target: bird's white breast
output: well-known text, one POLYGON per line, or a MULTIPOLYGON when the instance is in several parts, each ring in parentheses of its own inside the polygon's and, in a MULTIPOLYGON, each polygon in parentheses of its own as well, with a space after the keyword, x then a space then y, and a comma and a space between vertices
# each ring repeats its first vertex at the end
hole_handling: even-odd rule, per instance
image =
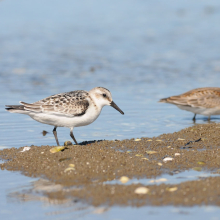
POLYGON ((196 107, 186 106, 178 105, 176 106, 183 110, 190 111, 196 114, 199 114, 207 116, 215 115, 219 115, 220 113, 220 109, 219 107, 211 108, 196 107))
POLYGON ((59 127, 67 127, 71 128, 83 126, 87 125, 95 121, 98 117, 101 112, 101 107, 100 109, 93 105, 90 105, 85 114, 84 114, 80 116, 75 116, 71 117, 64 115, 59 114, 39 113, 33 112, 29 112, 28 115, 35 120, 42 123, 51 125, 59 127))

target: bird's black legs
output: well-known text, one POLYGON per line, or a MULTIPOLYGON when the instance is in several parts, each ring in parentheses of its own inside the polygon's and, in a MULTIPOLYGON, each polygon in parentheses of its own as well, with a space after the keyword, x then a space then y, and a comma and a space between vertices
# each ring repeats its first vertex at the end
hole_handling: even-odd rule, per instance
POLYGON ((78 144, 73 134, 72 128, 70 131, 70 135, 71 137, 74 141, 77 146, 78 144))
MULTIPOLYGON (((196 119, 196 115, 195 113, 193 118, 194 119, 192 119, 195 124, 196 119)), ((206 121, 210 122, 210 116, 208 116, 208 120, 206 121)))
POLYGON ((195 114, 192 120, 195 122, 196 120, 196 114, 195 114))
POLYGON ((56 125, 53 130, 53 133, 58 146, 60 146, 57 136, 57 134, 56 127, 57 129, 56 125))
MULTIPOLYGON (((60 146, 57 136, 57 130, 56 132, 57 127, 55 126, 53 130, 53 132, 57 145, 60 146)), ((75 144, 77 144, 78 146, 78 144, 73 134, 73 132, 71 129, 70 134, 71 138, 74 140, 75 144)))

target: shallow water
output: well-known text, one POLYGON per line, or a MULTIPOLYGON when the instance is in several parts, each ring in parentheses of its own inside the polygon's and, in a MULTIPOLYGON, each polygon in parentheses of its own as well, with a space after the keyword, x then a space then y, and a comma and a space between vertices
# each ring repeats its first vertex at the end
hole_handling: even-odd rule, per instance
MULTIPOLYGON (((137 216, 141 219, 146 217, 146 215, 151 219, 160 219, 165 215, 171 219, 183 219, 186 217, 191 219, 195 218, 208 219, 219 219, 219 214, 220 208, 212 206, 192 207, 174 207, 170 206, 162 207, 142 207, 138 208, 132 207, 120 207, 114 206, 110 208, 104 206, 102 207, 94 207, 79 203, 80 202, 75 203, 73 199, 69 198, 62 200, 48 198, 41 193, 41 192, 61 190, 63 186, 51 183, 42 179, 35 179, 22 176, 19 174, 14 174, 12 176, 10 171, 1 171, 4 175, 0 192, 1 199, 0 202, 1 207, 0 212, 1 217, 9 219, 17 219, 18 216, 22 216, 22 219, 37 219, 41 218, 46 219, 72 219, 73 215, 77 219, 101 219, 105 218, 110 219, 133 219, 132 217, 137 216)), ((190 176, 195 174, 196 171, 189 171, 182 173, 182 178, 189 178, 191 181, 202 177, 214 176, 211 174, 198 172, 197 178, 190 176)), ((180 182, 175 180, 174 176, 169 176, 167 183, 172 183, 176 184, 180 182)), ((146 182, 138 181, 138 182, 146 184, 146 182)), ((132 182, 137 184, 137 181, 132 182)))
POLYGON ((126 183, 121 183, 120 180, 115 180, 104 182, 107 184, 123 184, 128 185, 133 184, 137 184, 139 183, 145 185, 156 185, 164 183, 167 184, 180 184, 180 183, 188 181, 201 180, 205 178, 210 177, 220 176, 220 174, 216 173, 204 172, 200 172, 192 170, 188 170, 183 172, 175 171, 174 173, 170 174, 164 174, 160 176, 153 179, 142 178, 136 179, 138 178, 134 178, 130 180, 126 183))
MULTIPOLYGON (((80 89, 89 90, 96 86, 102 86, 108 88, 112 93, 115 102, 126 114, 123 116, 110 107, 105 107, 100 116, 94 123, 88 126, 74 129, 74 135, 78 141, 106 139, 120 139, 157 136, 163 133, 173 132, 192 125, 192 113, 180 110, 174 106, 156 102, 161 98, 181 93, 197 87, 212 86, 219 86, 220 58, 219 52, 220 36, 219 22, 220 18, 220 3, 216 0, 208 1, 184 0, 175 2, 171 0, 165 2, 160 0, 136 1, 102 1, 98 0, 74 1, 66 0, 65 2, 58 0, 36 1, 18 0, 20 1, 0 1, 0 107, 0 129, 1 137, 0 148, 36 145, 54 145, 55 141, 52 132, 53 127, 38 123, 24 115, 12 114, 7 113, 4 109, 4 104, 16 104, 20 101, 33 102, 50 95, 62 92, 80 89), (44 130, 49 132, 45 137, 40 133, 44 130)), ((32 211, 36 212, 32 219, 43 217, 51 218, 44 209, 50 209, 41 202, 19 203, 19 205, 6 201, 7 191, 13 188, 11 184, 16 188, 32 180, 18 174, 1 171, 0 175, 5 184, 1 184, 0 191, 0 196, 1 209, 10 220, 32 211), (9 210, 13 210, 16 215, 10 214, 9 210)), ((141 215, 149 214, 153 208, 132 209, 115 207, 103 215, 107 218, 129 218, 130 214, 141 215)), ((150 214, 151 218, 158 218, 166 214, 173 219, 177 214, 172 212, 178 208, 166 207, 168 208, 155 208, 157 214, 150 214)), ((197 207, 187 209, 187 217, 194 217, 198 215, 205 217, 206 209, 197 207)), ((68 128, 58 128, 58 136, 61 143, 70 139, 68 128)), ((207 123, 206 118, 202 116, 197 116, 197 123, 207 123)), ((208 215, 212 218, 220 211, 216 208, 212 209, 214 214, 208 215)), ((220 116, 215 116, 212 121, 219 122, 220 116)), ((59 219, 65 216, 51 215, 59 219)), ((67 213, 64 218, 68 219, 71 215, 67 213)), ((85 219, 94 217, 85 214, 85 219)), ((104 217, 95 214, 95 219, 104 217)), ((178 214, 179 218, 186 215, 178 214)))
MULTIPOLYGON (((6 171, 2 171, 5 178, 2 183, 0 194, 1 198, 0 203, 1 207, 0 214, 1 217, 9 219, 17 219, 17 216, 22 216, 22 219, 37 219, 41 218, 46 219, 72 219, 73 215, 75 219, 133 219, 135 215, 139 220, 147 217, 151 219, 161 219, 165 215, 171 219, 185 219, 186 217, 190 219, 219 219, 220 207, 210 206, 178 207, 169 206, 155 207, 150 206, 135 208, 137 207, 119 207, 115 206, 111 207, 95 207, 84 204, 74 202, 74 198, 59 199, 48 198, 40 192, 58 191, 64 189, 61 185, 52 183, 46 180, 40 179, 35 179, 22 176, 22 177, 18 174, 11 175, 11 172, 6 171)), ((192 171, 186 171, 184 172, 173 176, 163 175, 167 178, 168 184, 177 184, 181 182, 178 178, 183 178, 183 181, 200 179, 206 177, 213 176, 216 174, 192 171)), ((141 180, 131 180, 132 184, 139 182, 143 184, 152 184, 146 178, 145 181, 141 180)), ((105 184, 111 184, 109 182, 105 184)))

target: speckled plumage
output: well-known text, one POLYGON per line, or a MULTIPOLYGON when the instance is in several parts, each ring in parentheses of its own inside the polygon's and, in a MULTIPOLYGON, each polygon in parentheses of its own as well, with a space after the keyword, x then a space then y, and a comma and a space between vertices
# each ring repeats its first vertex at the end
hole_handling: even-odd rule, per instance
POLYGON ((102 87, 96 87, 88 92, 83 90, 79 90, 53 95, 38 101, 31 104, 23 102, 19 102, 23 105, 7 105, 6 110, 13 113, 17 113, 26 114, 35 120, 42 123, 51 125, 55 126, 53 132, 58 146, 59 144, 56 131, 57 127, 70 127, 70 135, 77 144, 72 132, 74 127, 84 126, 89 124, 96 120, 100 113, 102 109, 105 105, 110 105, 120 112, 120 113, 125 114, 119 108, 112 100, 110 91, 102 87))
POLYGON ((53 95, 46 98, 38 101, 34 103, 30 104, 24 102, 20 102, 24 107, 27 110, 37 112, 45 112, 57 114, 60 114, 73 117, 74 116, 79 116, 85 114, 85 113, 89 106, 89 101, 86 99, 89 97, 89 93, 85 91, 81 90, 76 90, 78 91, 74 91, 53 95))

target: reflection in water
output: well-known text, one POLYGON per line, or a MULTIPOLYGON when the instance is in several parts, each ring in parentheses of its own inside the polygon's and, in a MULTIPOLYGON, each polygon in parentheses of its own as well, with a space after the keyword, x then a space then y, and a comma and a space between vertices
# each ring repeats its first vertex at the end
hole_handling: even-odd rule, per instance
MULTIPOLYGON (((180 172, 182 171, 174 170, 176 171, 169 173, 171 174, 164 174, 154 179, 138 178, 134 178, 130 180, 126 183, 126 185, 135 184, 142 183, 140 184, 149 185, 160 184, 164 183, 169 184, 179 184, 184 182, 196 180, 200 180, 210 177, 220 176, 220 174, 218 173, 199 172, 192 170, 186 171, 180 172)), ((104 183, 109 184, 123 184, 118 180, 114 180, 110 181, 107 181, 104 183)))
MULTIPOLYGON (((176 172, 171 175, 166 174, 154 179, 131 179, 127 182, 122 184, 120 181, 116 180, 104 182, 96 181, 90 181, 89 183, 79 186, 65 187, 63 186, 44 179, 40 179, 31 183, 30 187, 22 188, 19 189, 14 192, 9 193, 8 197, 12 201, 21 202, 40 201, 47 205, 64 205, 62 209, 58 213, 67 211, 68 212, 76 212, 80 210, 89 210, 100 214, 109 209, 109 205, 135 206, 139 207, 149 205, 173 205, 192 206, 192 203, 185 203, 191 199, 191 195, 187 195, 189 185, 193 188, 195 185, 199 185, 201 180, 209 183, 208 177, 218 177, 219 173, 214 174, 205 172, 198 172, 191 170, 192 171, 176 172), (147 197, 139 197, 137 198, 133 192, 140 186, 144 186, 149 189, 149 193, 147 193, 147 197), (175 195, 179 198, 171 197, 170 193, 166 194, 170 190, 178 191, 182 190, 179 195, 175 195), (102 204, 102 208, 97 210, 93 207, 102 204), (103 191, 97 191, 97 194, 92 192, 98 188, 103 189, 103 191), (164 194, 167 201, 170 200, 168 204, 164 200, 164 194), (179 197, 183 190, 182 198, 179 197), (126 202, 122 198, 126 196, 126 202), (104 192, 107 188, 109 193, 104 192)), ((198 196, 197 199, 193 199, 194 205, 201 205, 200 200, 205 201, 204 198, 209 198, 210 196, 207 189, 201 184, 201 189, 204 193, 194 194, 198 196)), ((214 197, 211 197, 215 205, 219 205, 216 202, 214 197)))
MULTIPOLYGON (((94 207, 87 204, 81 202, 75 198, 72 198, 67 195, 66 198, 47 197, 46 193, 57 192, 60 190, 68 192, 72 189, 67 189, 59 184, 55 184, 47 180, 40 179, 30 183, 30 186, 22 186, 16 189, 15 191, 8 194, 8 199, 9 201, 8 206, 14 202, 18 208, 20 203, 22 206, 31 208, 26 204, 34 204, 35 210, 38 206, 38 201, 43 202, 43 210, 39 211, 42 213, 43 212, 46 219, 57 219, 56 216, 60 219, 72 219, 72 215, 74 215, 74 219, 89 219, 100 220, 106 217, 106 213, 109 218, 115 218, 116 216, 120 216, 127 219, 134 219, 129 216, 136 216, 145 217, 143 216, 155 217, 159 220, 164 214, 170 216, 171 219, 185 219, 187 213, 187 218, 196 218, 200 219, 207 218, 205 219, 213 218, 218 219, 219 208, 214 206, 200 206, 202 207, 195 206, 190 208, 178 206, 179 207, 167 206, 158 207, 146 206, 137 208, 131 207, 120 207, 114 206, 110 208, 103 207, 94 207)), ((37 217, 37 213, 30 213, 28 209, 23 212, 27 215, 30 214, 37 217)))
POLYGON ((43 130, 42 132, 43 137, 44 136, 45 136, 50 132, 43 130))
POLYGON ((60 184, 56 184, 50 181, 43 179, 39 179, 39 180, 32 182, 30 187, 25 187, 25 189, 22 189, 23 187, 17 191, 9 193, 8 195, 9 201, 22 203, 27 202, 39 201, 45 204, 46 205, 55 206, 55 210, 57 205, 59 205, 59 210, 53 211, 48 212, 47 215, 60 215, 60 214, 73 212, 77 214, 75 217, 82 217, 86 215, 94 213, 97 214, 101 214, 107 211, 108 211, 109 208, 105 207, 98 207, 96 208, 80 202, 77 198, 68 197, 63 197, 55 198, 51 196, 48 196, 48 193, 54 192, 62 192, 60 191, 66 192, 76 190, 80 190, 76 188, 67 189, 61 185, 60 184))
POLYGON ((30 188, 21 190, 21 192, 18 191, 16 192, 11 193, 7 196, 10 198, 16 199, 18 201, 23 202, 36 201, 40 201, 51 204, 55 205, 58 204, 63 204, 68 203, 72 201, 71 199, 65 199, 61 200, 50 198, 47 197, 43 195, 43 193, 50 192, 54 192, 59 191, 64 189, 64 187, 62 185, 53 183, 47 180, 41 179, 38 180, 33 182, 32 181, 30 188))

